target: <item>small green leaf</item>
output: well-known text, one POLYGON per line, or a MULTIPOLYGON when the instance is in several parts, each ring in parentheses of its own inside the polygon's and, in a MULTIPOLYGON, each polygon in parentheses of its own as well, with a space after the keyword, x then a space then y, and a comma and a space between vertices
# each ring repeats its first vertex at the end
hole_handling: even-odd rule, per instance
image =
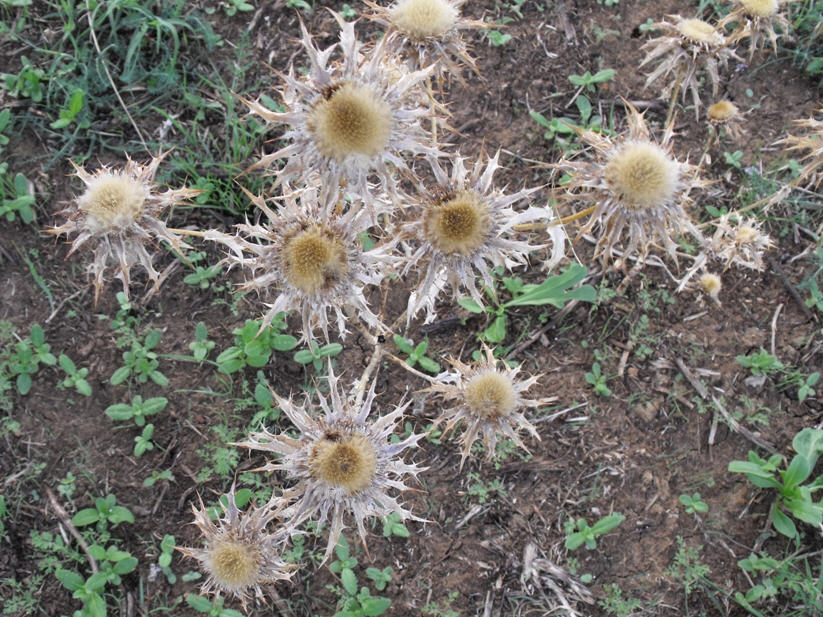
POLYGON ((772 520, 775 528, 779 533, 792 539, 796 538, 798 534, 795 525, 791 519, 779 509, 777 502, 775 502, 772 507, 772 520))
POLYGON ((120 506, 113 506, 108 516, 108 520, 113 523, 116 524, 124 522, 134 523, 134 516, 127 508, 120 506))
POLYGON ((70 591, 74 591, 83 586, 84 578, 75 572, 59 568, 55 571, 55 575, 62 585, 70 591))
POLYGON ((91 508, 87 508, 77 512, 72 519, 72 523, 77 527, 80 527, 95 523, 99 520, 99 513, 97 509, 91 508))
POLYGON ((350 596, 355 596, 358 590, 358 586, 356 577, 353 571, 349 568, 344 568, 341 572, 341 581, 344 588, 350 596))
POLYGON ((479 314, 484 312, 483 307, 473 299, 469 297, 463 297, 458 300, 458 304, 463 308, 468 311, 472 313, 479 314))
POLYGON ((390 599, 382 597, 376 597, 370 596, 363 599, 361 603, 361 606, 364 616, 371 617, 376 617, 383 614, 391 605, 390 599))

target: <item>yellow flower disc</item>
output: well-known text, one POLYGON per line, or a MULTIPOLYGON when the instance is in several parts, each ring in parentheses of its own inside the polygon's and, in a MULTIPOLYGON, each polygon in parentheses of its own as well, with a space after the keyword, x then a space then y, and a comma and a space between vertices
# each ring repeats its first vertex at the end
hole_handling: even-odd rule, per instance
POLYGON ((490 227, 490 219, 487 205, 475 191, 461 191, 451 199, 443 203, 429 206, 423 214, 423 233, 432 246, 441 253, 449 255, 456 254, 467 256, 481 246, 490 227))
POLYGON ((374 448, 366 436, 358 434, 347 436, 335 434, 326 436, 315 445, 309 459, 309 468, 312 478, 322 480, 332 485, 344 488, 348 495, 353 495, 369 487, 372 483, 376 468, 377 458, 374 448))
POLYGON ((255 584, 258 580, 261 561, 260 551, 258 547, 233 540, 223 539, 217 541, 208 550, 208 563, 215 581, 222 587, 229 590, 240 590, 255 584))
POLYGON ((679 170, 677 165, 661 147, 649 142, 634 142, 625 145, 611 158, 605 168, 605 178, 613 195, 622 205, 635 210, 645 210, 670 203, 677 188, 679 170))
POLYGON ((391 11, 391 21, 399 30, 414 39, 440 38, 454 26, 458 18, 457 8, 450 2, 446 0, 401 0, 391 11))
POLYGON ((491 420, 501 417, 507 417, 514 411, 516 400, 516 394, 510 378, 496 371, 481 372, 469 380, 465 388, 465 398, 466 404, 470 411, 482 418, 491 420))
POLYGON ((145 185, 128 175, 120 174, 104 173, 91 180, 86 191, 77 201, 80 210, 85 212, 99 224, 108 228, 116 227, 125 228, 137 220, 142 212, 147 194, 147 189, 145 185))
POLYGON ((283 250, 284 272, 290 284, 306 294, 318 293, 333 286, 347 272, 346 252, 342 242, 329 230, 321 226, 313 226, 300 232, 285 241, 283 250))

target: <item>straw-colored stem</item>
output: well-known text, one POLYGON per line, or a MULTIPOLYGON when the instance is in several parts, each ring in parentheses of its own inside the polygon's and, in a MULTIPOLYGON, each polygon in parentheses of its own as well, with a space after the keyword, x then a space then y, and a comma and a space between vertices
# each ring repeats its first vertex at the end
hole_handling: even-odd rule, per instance
POLYGON ((680 68, 678 73, 667 112, 666 120, 664 124, 665 127, 669 127, 671 121, 673 117, 677 99, 687 67, 685 65, 680 68))
POLYGON ((399 365, 407 371, 422 379, 429 382, 429 383, 433 383, 437 381, 436 379, 417 370, 412 367, 406 362, 400 358, 386 351, 385 357, 391 360, 399 365))
POLYGON ((429 98, 429 105, 431 126, 432 140, 435 148, 437 148, 438 141, 437 134, 437 116, 435 110, 435 101, 433 89, 430 77, 426 77, 426 87, 429 98))
POLYGON ((359 409, 362 404, 363 400, 368 389, 368 384, 371 378, 372 373, 374 373, 380 362, 384 353, 383 344, 376 343, 373 350, 372 355, 369 362, 365 368, 357 387, 354 408, 359 409))
POLYGON ((190 236, 203 237, 205 236, 205 232, 201 231, 176 228, 167 228, 168 231, 174 233, 181 235, 186 235, 190 236))
POLYGON ((589 215, 595 211, 596 206, 591 206, 569 216, 554 220, 550 224, 550 226, 555 226, 568 223, 579 219, 589 215))

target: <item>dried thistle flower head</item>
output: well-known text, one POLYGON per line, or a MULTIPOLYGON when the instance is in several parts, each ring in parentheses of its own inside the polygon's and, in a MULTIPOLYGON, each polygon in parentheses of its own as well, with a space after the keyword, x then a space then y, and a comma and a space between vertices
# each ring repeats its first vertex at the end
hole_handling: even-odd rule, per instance
MULTIPOLYGON (((797 184, 808 181, 817 188, 823 181, 823 121, 812 117, 804 120, 795 120, 794 124, 798 127, 806 130, 806 135, 789 135, 777 143, 784 146, 787 151, 792 152, 798 150, 808 150, 800 159, 806 162, 800 171, 797 184)), ((823 115, 823 107, 816 112, 823 115)))
POLYGON ((128 297, 131 267, 138 265, 144 269, 153 285, 147 297, 156 292, 169 272, 169 267, 161 273, 154 268, 152 255, 146 244, 167 241, 177 252, 189 247, 177 233, 170 230, 159 218, 167 209, 199 194, 200 190, 186 189, 168 190, 162 193, 156 192, 153 179, 165 153, 154 158, 145 166, 128 159, 123 169, 115 170, 105 166, 92 173, 73 163, 77 176, 85 183, 86 189, 69 207, 61 211, 68 219, 64 224, 47 229, 47 233, 70 236, 76 234, 68 254, 72 254, 83 246, 92 245, 93 257, 86 270, 95 277, 93 283, 95 290, 94 301, 95 307, 109 270, 116 269, 115 277, 121 279, 124 291, 128 297))
POLYGON ((526 264, 527 253, 543 247, 509 239, 515 225, 550 217, 546 209, 531 207, 516 213, 511 206, 527 198, 537 189, 526 189, 507 195, 493 187, 493 176, 498 167, 499 152, 492 158, 478 159, 471 170, 465 167, 464 158, 453 157, 450 176, 435 159, 430 161, 436 185, 431 189, 420 187, 417 202, 418 219, 406 225, 406 239, 415 245, 403 274, 415 267, 420 273, 419 282, 409 298, 408 319, 412 318, 423 308, 427 308, 426 323, 435 319, 434 302, 447 285, 455 298, 461 289, 466 289, 477 303, 484 304, 476 283, 478 275, 489 288, 494 288, 491 269, 495 266, 513 267, 526 264))
POLYGON ((369 0, 364 1, 374 12, 367 16, 388 28, 387 45, 407 57, 412 70, 433 66, 437 75, 448 71, 462 81, 460 62, 478 73, 474 59, 469 55, 466 44, 462 37, 462 30, 485 28, 489 25, 482 21, 463 18, 459 13, 466 0, 398 0, 387 8, 369 0))
POLYGON ((302 317, 302 341, 315 340, 315 330, 319 328, 328 342, 329 336, 330 311, 341 337, 345 337, 348 312, 354 314, 375 330, 384 331, 385 327, 369 307, 364 292, 366 286, 379 285, 392 270, 397 258, 391 253, 396 241, 390 240, 365 251, 359 239, 360 234, 369 228, 370 220, 366 211, 353 205, 344 210, 335 202, 324 204, 319 200, 318 187, 309 187, 283 195, 283 204, 276 213, 268 207, 262 197, 249 196, 268 220, 259 224, 237 224, 238 234, 234 236, 211 230, 206 232, 205 239, 220 242, 232 251, 225 260, 230 266, 239 265, 251 275, 243 287, 275 296, 263 319, 263 327, 270 325, 279 312, 296 310, 302 317))
POLYGON ((653 25, 664 32, 661 36, 650 40, 641 47, 648 52, 640 63, 641 67, 651 62, 659 60, 658 66, 648 75, 645 85, 646 89, 659 80, 668 80, 660 89, 659 98, 669 99, 676 88, 680 88, 681 99, 685 101, 687 91, 691 92, 697 118, 701 101, 699 94, 700 81, 698 73, 701 68, 705 69, 712 87, 713 95, 717 96, 719 84, 719 67, 725 66, 731 58, 738 58, 730 45, 731 41, 726 39, 718 28, 707 22, 693 18, 688 19, 677 16, 670 16, 674 23, 665 20, 653 25))
POLYGON ((660 143, 653 141, 643 117, 632 105, 626 103, 628 115, 628 132, 613 138, 593 131, 580 131, 581 139, 592 148, 593 159, 563 159, 554 166, 571 174, 571 178, 557 195, 558 199, 577 204, 582 200, 594 204, 592 214, 580 231, 581 236, 597 227, 599 231, 596 253, 605 263, 619 244, 625 241, 624 249, 627 256, 638 250, 642 262, 653 242, 660 241, 673 258, 676 245, 671 235, 686 231, 700 239, 699 232, 689 219, 684 207, 689 203, 688 191, 703 184, 697 177, 697 167, 674 159, 669 142, 672 136, 671 126, 667 127, 660 143))
POLYGON ((734 139, 738 140, 742 139, 742 125, 743 115, 735 104, 727 100, 721 100, 708 107, 707 112, 707 118, 710 126, 715 130, 722 128, 734 139))
POLYGON ((419 84, 431 73, 431 69, 409 72, 395 66, 384 39, 364 54, 354 32, 354 25, 332 12, 341 27, 340 44, 322 51, 315 47, 312 38, 302 24, 302 43, 310 62, 310 72, 305 76, 296 77, 294 64, 283 77, 285 83, 282 96, 286 111, 281 113, 270 110, 260 102, 245 101, 251 111, 272 125, 283 124, 289 126, 282 138, 290 143, 273 153, 263 156, 256 166, 270 167, 279 159, 286 159, 286 164, 274 173, 278 184, 290 184, 296 177, 299 184, 308 182, 314 173, 322 175, 323 200, 344 190, 360 200, 376 214, 390 202, 378 201, 376 197, 381 188, 397 199, 397 171, 406 172, 409 168, 403 157, 404 153, 440 155, 439 149, 429 143, 429 134, 420 123, 429 116, 431 110, 421 105, 423 97, 419 84), (334 48, 338 47, 342 57, 337 63, 328 64, 334 48), (379 180, 378 192, 370 181, 375 177, 379 180))
POLYGON ((502 436, 513 440, 520 448, 527 449, 518 432, 524 429, 536 439, 540 439, 536 429, 523 414, 524 410, 548 404, 557 398, 526 399, 521 395, 536 383, 540 377, 533 376, 523 380, 516 379, 521 367, 511 368, 494 357, 493 350, 484 347, 482 360, 472 365, 467 365, 455 358, 449 360, 455 371, 442 373, 427 391, 436 393, 448 404, 455 405, 443 411, 434 423, 446 422, 444 432, 452 431, 461 420, 464 424, 461 440, 461 468, 470 454, 473 443, 478 439, 482 439, 486 452, 486 459, 491 460, 495 454, 498 438, 502 436))
POLYGON ((716 223, 716 229, 710 241, 709 246, 717 258, 724 261, 724 271, 734 264, 760 271, 763 270, 763 252, 775 246, 769 235, 761 232, 761 223, 755 219, 744 219, 732 211, 720 217, 716 223))
POLYGON ((770 42, 773 52, 777 53, 777 41, 781 36, 788 40, 792 40, 792 26, 788 19, 782 14, 781 9, 785 5, 797 0, 732 0, 733 8, 719 23, 719 27, 724 27, 728 24, 737 23, 738 25, 733 36, 737 38, 749 38, 749 60, 751 60, 756 50, 761 48, 766 38, 770 42))
POLYGON ((293 432, 274 434, 267 431, 251 433, 248 440, 236 445, 279 455, 278 460, 267 463, 261 471, 282 470, 297 484, 293 490, 297 501, 284 513, 292 517, 294 526, 309 518, 316 518, 321 525, 329 518, 331 525, 324 561, 328 559, 344 528, 344 516, 348 513, 354 517, 360 538, 365 545, 365 519, 372 516, 383 518, 394 512, 404 519, 423 520, 414 516, 388 493, 388 489, 405 490, 404 475, 416 476, 422 468, 404 463, 398 456, 406 449, 415 446, 422 436, 413 434, 394 444, 388 440, 409 403, 401 404, 372 423, 367 421, 375 399, 374 382, 359 406, 354 394, 341 393, 338 387, 339 379, 329 367, 329 398, 317 392, 319 410, 315 410, 307 398, 300 406, 275 394, 278 405, 301 433, 295 437, 293 432))
POLYGON ((719 296, 722 286, 721 278, 715 274, 706 272, 701 275, 699 282, 699 288, 716 303, 720 306, 719 296))
POLYGON ((261 586, 280 580, 289 580, 294 566, 286 563, 280 557, 285 543, 290 536, 290 528, 283 526, 273 533, 267 533, 265 527, 281 513, 287 502, 275 497, 265 506, 252 508, 244 514, 237 507, 233 485, 231 490, 226 496, 226 504, 221 503, 223 515, 215 525, 201 499, 199 510, 192 506, 196 524, 205 538, 205 546, 201 549, 176 547, 183 555, 197 560, 208 576, 201 589, 202 594, 224 594, 237 597, 245 608, 251 593, 258 598, 263 598, 261 586))

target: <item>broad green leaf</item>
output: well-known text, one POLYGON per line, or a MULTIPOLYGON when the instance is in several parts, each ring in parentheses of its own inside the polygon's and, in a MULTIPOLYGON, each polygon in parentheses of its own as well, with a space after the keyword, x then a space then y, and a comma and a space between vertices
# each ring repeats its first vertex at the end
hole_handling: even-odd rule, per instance
POLYGON ((99 520, 99 513, 97 509, 91 508, 87 508, 77 512, 72 519, 72 523, 77 527, 80 527, 95 523, 99 520))
POLYGON ((59 365, 66 373, 70 374, 74 374, 76 371, 76 367, 73 361, 66 355, 61 353, 59 357, 59 365))
POLYGON ((798 455, 794 457, 786 471, 782 473, 784 486, 784 490, 788 491, 805 481, 809 476, 811 472, 811 468, 808 460, 802 455, 798 455))
POLYGON ((735 460, 730 462, 727 468, 729 472, 736 473, 746 473, 744 474, 765 478, 773 478, 773 473, 763 470, 761 466, 755 463, 744 461, 735 460))
POLYGON ((113 373, 110 379, 110 383, 113 385, 119 385, 123 383, 131 374, 131 367, 127 365, 119 368, 113 373))
POLYGON ((104 413, 113 420, 130 420, 134 415, 132 406, 121 403, 109 406, 104 412, 104 413))
POLYGON ((32 383, 31 377, 28 373, 24 373, 17 376, 16 382, 16 386, 18 391, 21 395, 26 395, 30 391, 32 383))
POLYGON ((285 334, 277 334, 271 338, 271 346, 277 351, 288 351, 296 347, 298 340, 293 336, 285 334))
POLYGON ((136 568, 138 564, 138 560, 134 557, 130 556, 116 563, 113 569, 116 574, 121 575, 127 574, 131 572, 136 568))
POLYGON ((470 312, 476 314, 483 313, 484 311, 483 307, 473 299, 469 297, 463 297, 458 299, 458 303, 461 307, 470 312))
POLYGON ((776 530, 783 535, 793 539, 797 537, 797 530, 792 520, 780 510, 776 501, 772 507, 772 520, 776 530))
POLYGON ((58 568, 55 575, 64 587, 71 591, 74 591, 78 589, 83 585, 84 581, 83 577, 76 573, 76 572, 58 568))
POLYGON ((591 529, 595 535, 601 535, 613 529, 619 525, 625 520, 625 516, 620 513, 614 513, 601 519, 594 524, 591 529))
POLYGON ((596 293, 593 287, 587 285, 575 290, 569 289, 584 279, 588 273, 586 267, 572 262, 564 273, 550 277, 542 283, 534 286, 530 285, 524 286, 524 293, 505 303, 504 308, 515 306, 539 306, 550 304, 558 308, 562 307, 568 299, 577 299, 588 302, 594 302, 596 298, 596 293))
POLYGON ((414 350, 409 340, 399 335, 393 335, 393 340, 398 349, 404 353, 410 355, 414 352, 414 350))
POLYGON ((795 450, 797 452, 808 460, 810 467, 814 467, 816 461, 823 449, 823 430, 808 428, 803 428, 794 438, 792 443, 795 450))
POLYGON ((391 605, 390 599, 382 597, 374 597, 370 596, 362 600, 361 605, 364 616, 371 617, 376 617, 383 614, 391 605))
POLYGON ((293 358, 297 362, 301 364, 310 364, 313 360, 313 356, 310 350, 303 349, 295 353, 293 358))
POLYGON ((153 397, 146 400, 143 406, 143 413, 146 415, 152 415, 157 413, 163 410, 166 406, 168 402, 168 399, 164 397, 153 397))
POLYGON ((352 596, 357 595, 358 587, 356 576, 350 568, 344 568, 341 572, 341 581, 344 588, 349 595, 352 596))
POLYGON ((576 532, 571 534, 567 537, 564 545, 566 549, 571 550, 575 550, 584 544, 585 538, 583 534, 579 532, 576 532))
POLYGON ((418 361, 421 367, 426 371, 433 373, 439 373, 441 369, 440 365, 435 361, 429 358, 424 356, 419 358, 418 361))
POLYGON ((167 387, 169 384, 169 380, 164 374, 156 370, 152 370, 149 374, 150 379, 156 384, 161 387, 167 387))
POLYGON ((113 506, 108 516, 109 521, 115 524, 125 522, 134 523, 134 516, 127 508, 120 506, 113 506))

